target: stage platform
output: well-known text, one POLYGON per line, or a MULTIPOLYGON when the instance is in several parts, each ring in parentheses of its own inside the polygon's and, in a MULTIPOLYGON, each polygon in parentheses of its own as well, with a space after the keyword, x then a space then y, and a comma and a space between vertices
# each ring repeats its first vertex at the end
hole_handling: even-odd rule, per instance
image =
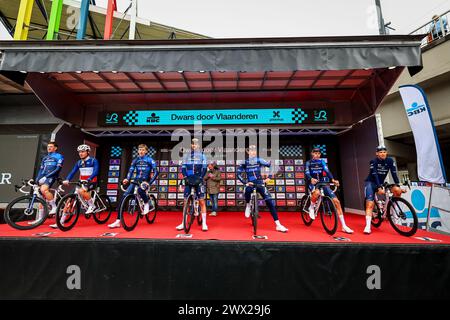
POLYGON ((175 230, 181 219, 180 212, 159 212, 155 224, 149 225, 142 219, 134 232, 127 232, 122 229, 109 230, 105 225, 99 226, 92 220, 81 219, 74 229, 66 233, 48 228, 51 221, 32 231, 16 231, 5 225, 0 225, 0 299, 22 298, 79 299, 225 299, 229 300, 242 299, 418 299, 450 299, 450 237, 421 231, 411 238, 399 236, 387 222, 369 236, 363 234, 364 216, 347 215, 348 225, 356 231, 350 236, 339 231, 333 238, 323 231, 320 221, 315 221, 311 227, 305 227, 298 214, 286 212, 280 214, 280 221, 290 229, 286 234, 276 232, 269 213, 261 213, 259 233, 267 236, 268 240, 252 240, 251 222, 243 217, 243 213, 223 212, 216 217, 208 217, 209 232, 202 232, 197 225, 192 226, 192 238, 176 238, 181 233, 175 230), (79 289, 72 284, 78 269, 80 278, 79 289))
MULTIPOLYGON (((175 227, 181 223, 182 213, 178 212, 159 211, 154 224, 148 224, 144 218, 140 220, 135 230, 128 232, 121 228, 115 229, 110 229, 106 225, 97 225, 93 219, 86 220, 82 215, 75 227, 67 232, 53 229, 48 226, 56 222, 49 218, 45 224, 35 229, 27 231, 16 230, 5 224, 0 225, 0 237, 11 237, 32 238, 41 237, 43 233, 51 232, 51 235, 44 235, 52 238, 103 238, 107 237, 121 239, 169 239, 190 240, 247 241, 278 242, 298 242, 327 243, 346 242, 370 244, 422 244, 427 245, 450 244, 450 236, 441 235, 420 230, 412 237, 404 237, 395 232, 387 221, 379 228, 372 228, 372 235, 364 235, 365 218, 359 215, 347 214, 346 219, 348 226, 355 230, 354 234, 348 234, 341 232, 340 226, 334 237, 326 234, 319 218, 309 227, 305 226, 299 214, 294 212, 283 212, 279 214, 280 220, 290 231, 286 233, 275 232, 275 225, 271 216, 268 212, 262 212, 261 217, 258 221, 258 235, 267 236, 267 239, 254 240, 251 220, 245 218, 243 212, 222 212, 216 217, 207 217, 207 223, 210 230, 204 233, 195 221, 190 231, 192 238, 184 238, 184 232, 177 231, 175 227)), ((108 223, 114 222, 118 214, 113 213, 108 223)))

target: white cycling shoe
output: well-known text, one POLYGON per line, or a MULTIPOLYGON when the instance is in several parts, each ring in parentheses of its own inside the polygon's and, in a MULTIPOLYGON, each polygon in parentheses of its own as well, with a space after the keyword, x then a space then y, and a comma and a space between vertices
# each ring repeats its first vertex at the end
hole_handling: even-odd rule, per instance
POLYGON ((355 232, 347 226, 343 226, 342 228, 342 232, 349 234, 353 234, 355 232))
POLYGON ((284 233, 288 232, 288 229, 282 225, 281 224, 276 226, 276 231, 282 232, 284 233))
POLYGON ((202 226, 202 231, 208 231, 208 226, 204 223, 202 226))
POLYGON ((371 234, 371 230, 370 226, 366 226, 364 230, 364 234, 371 234))
POLYGON ((121 226, 121 220, 117 219, 119 220, 117 220, 113 223, 108 225, 108 227, 112 229, 115 228, 120 228, 121 226))
POLYGON ((177 230, 179 231, 184 230, 184 223, 181 224, 176 227, 176 231, 177 230))
POLYGON ((250 216, 250 211, 251 209, 250 204, 247 204, 245 210, 245 218, 249 218, 250 216))

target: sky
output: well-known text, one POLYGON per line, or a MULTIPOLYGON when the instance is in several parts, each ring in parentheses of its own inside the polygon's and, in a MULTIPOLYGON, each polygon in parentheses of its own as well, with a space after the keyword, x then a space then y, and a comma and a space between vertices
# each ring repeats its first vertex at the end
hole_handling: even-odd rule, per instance
MULTIPOLYGON (((374 6, 375 0, 234 0, 138 0, 138 15, 149 20, 182 29, 216 38, 251 37, 325 36, 350 35, 369 35, 378 34, 378 26, 374 6)), ((407 34, 429 21, 434 14, 440 14, 450 10, 450 0, 381 0, 383 13, 386 22, 391 22, 396 31, 391 31, 391 34, 407 34)), ((128 6, 131 0, 118 0, 119 11, 124 11, 128 6)), ((97 5, 106 7, 107 0, 96 0, 97 5)), ((0 23, 0 38, 5 37, 6 32, 0 23)))

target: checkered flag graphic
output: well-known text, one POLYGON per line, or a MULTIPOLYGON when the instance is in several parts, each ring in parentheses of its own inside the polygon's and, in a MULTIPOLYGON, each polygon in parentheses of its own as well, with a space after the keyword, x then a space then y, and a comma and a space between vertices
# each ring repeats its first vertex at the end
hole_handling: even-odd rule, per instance
POLYGON ((123 119, 127 124, 131 126, 136 125, 136 124, 138 121, 138 113, 135 111, 129 111, 123 118, 123 119))
POLYGON ((284 157, 302 157, 303 153, 302 146, 300 145, 283 145, 285 146, 280 146, 280 155, 284 157))
POLYGON ((309 116, 300 108, 295 108, 293 112, 292 110, 292 120, 293 120, 295 124, 299 124, 303 123, 303 121, 309 116))
POLYGON ((152 157, 156 154, 157 150, 155 147, 151 146, 149 148, 148 155, 152 157))
POLYGON ((321 152, 321 153, 323 156, 327 156, 327 150, 326 145, 316 144, 318 145, 313 145, 313 148, 319 148, 321 152))
POLYGON ((119 146, 112 146, 111 149, 110 155, 112 158, 116 158, 121 156, 122 154, 122 148, 119 146))

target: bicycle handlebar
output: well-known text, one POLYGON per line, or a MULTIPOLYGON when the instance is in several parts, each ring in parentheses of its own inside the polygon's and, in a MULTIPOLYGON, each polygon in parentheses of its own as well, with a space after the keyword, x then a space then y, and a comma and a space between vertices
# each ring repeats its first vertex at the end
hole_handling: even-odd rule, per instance
POLYGON ((336 184, 332 183, 323 182, 319 182, 314 185, 315 189, 322 189, 322 188, 327 186, 330 187, 333 192, 336 192, 338 188, 338 186, 336 184))

